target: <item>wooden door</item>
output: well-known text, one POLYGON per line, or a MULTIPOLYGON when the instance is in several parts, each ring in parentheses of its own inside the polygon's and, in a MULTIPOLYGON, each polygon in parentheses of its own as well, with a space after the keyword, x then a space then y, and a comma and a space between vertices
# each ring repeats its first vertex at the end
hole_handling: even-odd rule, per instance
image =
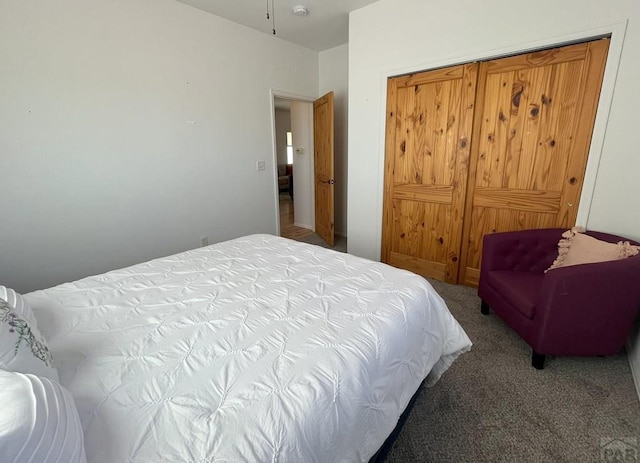
POLYGON ((334 114, 334 92, 330 92, 314 102, 314 172, 315 194, 315 224, 316 232, 330 247, 334 247, 334 114))
POLYGON ((534 228, 571 227, 575 222, 609 43, 608 38, 590 42, 490 61, 482 63, 479 73, 469 186, 467 195, 460 281, 476 286, 478 282, 483 236, 488 233, 534 228))
POLYGON ((431 277, 455 283, 458 273, 470 145, 478 64, 469 64, 388 79, 388 83, 382 254, 382 260, 392 265, 410 270, 427 277, 431 277))

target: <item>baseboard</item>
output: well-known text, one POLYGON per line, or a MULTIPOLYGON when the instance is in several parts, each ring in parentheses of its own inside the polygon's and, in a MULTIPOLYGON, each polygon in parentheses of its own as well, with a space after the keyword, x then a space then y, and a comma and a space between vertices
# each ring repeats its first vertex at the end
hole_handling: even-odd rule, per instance
POLYGON ((628 341, 627 346, 628 358, 637 394, 640 401, 640 356, 636 354, 635 356, 631 355, 633 351, 628 341))
POLYGON ((626 347, 628 359, 639 401, 640 399, 640 328, 639 323, 636 323, 629 336, 626 343, 626 347))

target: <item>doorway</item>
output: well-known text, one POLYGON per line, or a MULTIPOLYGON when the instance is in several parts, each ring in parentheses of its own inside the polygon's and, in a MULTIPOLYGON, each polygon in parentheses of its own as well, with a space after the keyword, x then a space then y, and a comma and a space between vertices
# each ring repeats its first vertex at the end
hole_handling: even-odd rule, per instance
MULTIPOLYGON (((325 209, 318 209, 316 195, 317 186, 316 181, 316 155, 314 147, 314 101, 318 100, 273 93, 274 153, 278 211, 278 232, 280 236, 323 246, 330 247, 316 232, 317 212, 325 209)), ((339 236, 331 248, 346 252, 346 236, 339 236)), ((333 189, 333 177, 330 176, 331 185, 333 189)), ((321 219, 326 218, 321 214, 321 219)))
POLYGON ((313 198, 309 187, 313 173, 309 168, 312 163, 312 127, 309 127, 308 116, 312 103, 308 101, 278 97, 274 97, 274 120, 276 160, 276 168, 279 214, 279 224, 280 236, 293 239, 301 239, 313 234, 315 226, 313 222, 313 198))

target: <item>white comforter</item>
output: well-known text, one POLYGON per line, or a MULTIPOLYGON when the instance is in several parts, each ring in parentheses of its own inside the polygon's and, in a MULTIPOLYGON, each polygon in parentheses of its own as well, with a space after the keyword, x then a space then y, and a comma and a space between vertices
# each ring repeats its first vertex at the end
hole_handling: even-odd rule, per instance
POLYGON ((26 295, 56 360, 62 383, 72 392, 81 417, 89 463, 148 462, 366 462, 378 450, 425 376, 434 383, 460 353, 470 348, 471 342, 432 287, 420 276, 364 259, 268 235, 253 235, 129 267, 26 295))

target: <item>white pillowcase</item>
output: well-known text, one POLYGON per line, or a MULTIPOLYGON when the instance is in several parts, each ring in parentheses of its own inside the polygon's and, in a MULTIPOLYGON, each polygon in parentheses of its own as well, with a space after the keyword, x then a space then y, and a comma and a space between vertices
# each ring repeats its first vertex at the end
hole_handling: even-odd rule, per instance
POLYGON ((2 391, 2 405, 0 409, 0 454, 2 462, 75 463, 86 463, 83 432, 77 410, 71 395, 64 387, 54 381, 29 374, 14 373, 0 370, 0 391, 2 391))
POLYGON ((37 328, 37 322, 34 314, 31 308, 20 294, 15 292, 13 289, 0 285, 0 298, 6 301, 20 317, 24 319, 33 327, 37 328))
POLYGON ((59 381, 58 373, 55 368, 52 356, 44 339, 35 325, 30 324, 28 320, 17 313, 15 309, 4 299, 0 299, 0 368, 10 371, 29 373, 59 381))

